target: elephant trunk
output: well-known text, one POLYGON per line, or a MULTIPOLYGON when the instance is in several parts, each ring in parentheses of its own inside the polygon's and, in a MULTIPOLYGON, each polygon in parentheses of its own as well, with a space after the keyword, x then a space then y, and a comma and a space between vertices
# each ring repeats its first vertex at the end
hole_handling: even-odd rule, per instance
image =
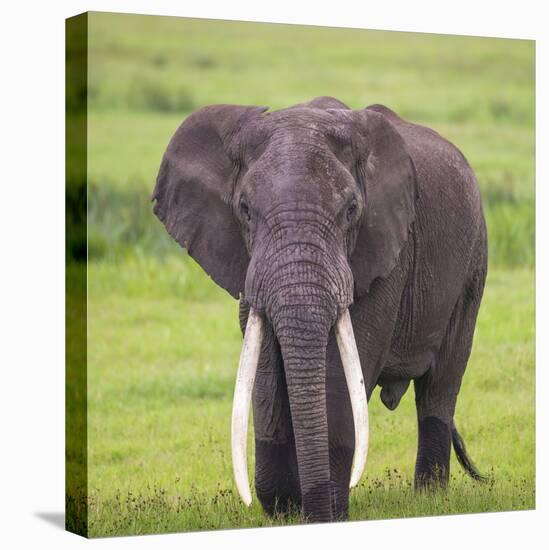
POLYGON ((285 305, 273 324, 279 342, 283 360, 296 447, 298 470, 302 500, 302 513, 305 520, 315 522, 332 520, 330 489, 330 469, 326 396, 326 351, 329 328, 327 329, 320 310, 307 304, 294 303, 285 305))

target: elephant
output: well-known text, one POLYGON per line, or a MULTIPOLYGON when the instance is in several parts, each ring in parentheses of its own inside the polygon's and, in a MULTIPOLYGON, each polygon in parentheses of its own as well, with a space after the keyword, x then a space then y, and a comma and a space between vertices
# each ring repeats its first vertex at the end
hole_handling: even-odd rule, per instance
POLYGON ((244 339, 233 401, 232 444, 233 469, 238 490, 246 505, 251 502, 246 456, 248 414, 252 406, 255 437, 255 492, 266 514, 285 513, 298 509, 304 522, 333 521, 348 518, 350 487, 356 485, 365 465, 368 442, 368 401, 377 385, 383 405, 394 411, 413 380, 418 424, 418 441, 414 486, 419 491, 448 487, 451 445, 461 465, 476 480, 484 479, 470 459, 454 422, 456 401, 470 353, 487 272, 487 234, 479 187, 470 165, 458 149, 432 129, 405 120, 380 103, 356 111, 334 98, 324 96, 274 112, 265 107, 220 104, 203 107, 187 117, 176 131, 163 155, 152 197, 155 213, 166 229, 216 283, 239 301, 239 320, 244 339))

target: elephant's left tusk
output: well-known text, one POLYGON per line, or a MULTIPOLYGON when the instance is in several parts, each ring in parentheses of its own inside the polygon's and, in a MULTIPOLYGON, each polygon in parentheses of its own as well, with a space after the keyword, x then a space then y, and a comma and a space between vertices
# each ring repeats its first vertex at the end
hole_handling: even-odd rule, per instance
POLYGON ((248 506, 252 503, 247 467, 247 437, 249 413, 253 388, 264 332, 263 319, 252 307, 249 312, 237 375, 233 402, 231 440, 233 471, 237 489, 244 503, 248 506))
POLYGON ((369 427, 368 408, 365 386, 349 311, 347 309, 339 318, 335 327, 335 332, 351 402, 355 432, 355 448, 350 483, 351 488, 357 485, 365 468, 368 450, 369 427))

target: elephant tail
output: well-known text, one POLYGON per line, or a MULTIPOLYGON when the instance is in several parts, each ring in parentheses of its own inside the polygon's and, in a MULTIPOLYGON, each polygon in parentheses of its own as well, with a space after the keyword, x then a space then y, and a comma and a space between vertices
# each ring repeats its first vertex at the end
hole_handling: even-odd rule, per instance
POLYGON ((452 441, 454 450, 455 450, 458 461, 464 470, 475 480, 481 482, 486 482, 490 480, 490 478, 480 473, 468 454, 463 439, 459 434, 454 423, 452 426, 452 441))

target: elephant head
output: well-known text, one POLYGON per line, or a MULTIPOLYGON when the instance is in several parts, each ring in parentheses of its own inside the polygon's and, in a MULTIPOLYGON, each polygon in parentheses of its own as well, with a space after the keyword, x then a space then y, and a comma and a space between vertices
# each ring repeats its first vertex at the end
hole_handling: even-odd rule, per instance
POLYGON ((251 501, 246 468, 246 433, 250 400, 265 322, 270 323, 278 341, 283 359, 296 446, 304 516, 315 521, 330 519, 329 466, 325 362, 329 331, 335 331, 349 389, 355 424, 355 452, 350 485, 357 483, 366 460, 368 431, 366 395, 348 310, 353 301, 369 290, 372 280, 387 275, 395 266, 414 217, 415 186, 414 169, 402 138, 381 113, 368 109, 353 111, 332 98, 319 98, 311 102, 271 113, 260 107, 218 105, 206 107, 189 116, 176 131, 163 158, 154 191, 155 212, 175 240, 201 265, 214 281, 236 298, 240 296, 251 307, 243 347, 233 406, 233 461, 238 490, 247 504, 251 501))

